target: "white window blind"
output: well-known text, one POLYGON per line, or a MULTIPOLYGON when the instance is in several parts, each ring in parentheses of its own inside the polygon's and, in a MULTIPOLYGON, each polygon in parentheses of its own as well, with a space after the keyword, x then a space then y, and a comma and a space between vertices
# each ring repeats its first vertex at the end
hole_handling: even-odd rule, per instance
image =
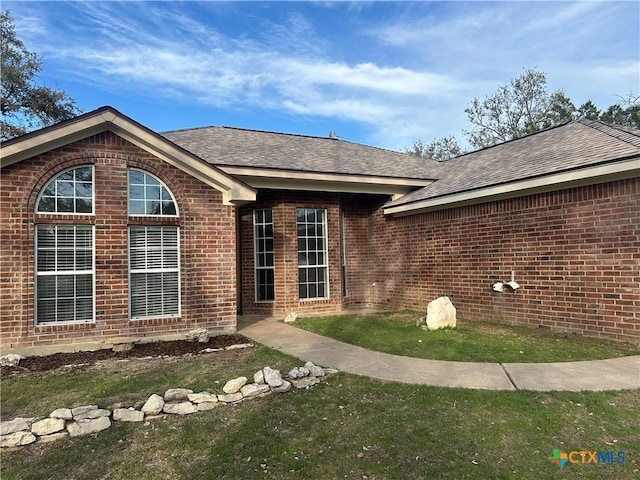
POLYGON ((36 232, 36 325, 63 322, 90 322, 94 320, 94 239, 93 226, 87 225, 78 226, 72 225, 37 225, 36 232))
POLYGON ((179 231, 177 226, 130 226, 129 231, 129 259, 130 315, 132 319, 176 316, 180 315, 180 282, 179 259, 179 231))

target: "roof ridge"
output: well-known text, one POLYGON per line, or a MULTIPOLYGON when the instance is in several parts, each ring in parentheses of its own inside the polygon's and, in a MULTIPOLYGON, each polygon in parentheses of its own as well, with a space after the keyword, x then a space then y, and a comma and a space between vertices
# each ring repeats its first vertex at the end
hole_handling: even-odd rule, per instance
POLYGON ((328 137, 306 134, 302 134, 269 130, 223 125, 211 125, 207 126, 192 127, 170 130, 161 132, 161 134, 172 133, 210 129, 225 129, 258 133, 288 136, 325 140, 329 139, 332 140, 339 140, 335 137, 328 137))
POLYGON ((302 134, 286 132, 270 131, 271 130, 255 129, 242 127, 226 126, 221 127, 221 128, 244 131, 259 133, 264 133, 278 135, 307 138, 317 139, 324 140, 340 140, 336 137, 327 137, 308 134, 302 134))
MULTIPOLYGON (((320 136, 316 135, 295 133, 274 131, 244 127, 226 126, 220 126, 212 125, 210 126, 197 127, 178 129, 160 132, 161 135, 181 132, 202 130, 211 128, 232 130, 275 135, 290 137, 304 138, 322 140, 340 141, 345 143, 378 150, 395 154, 410 156, 408 153, 390 149, 374 145, 371 145, 344 139, 339 137, 320 136)), ((435 162, 440 163, 439 161, 433 160, 435 162)))
POLYGON ((577 121, 577 122, 601 132, 611 137, 640 148, 640 129, 604 122, 600 120, 593 120, 584 118, 577 121))
POLYGON ((450 159, 441 161, 441 163, 445 163, 465 157, 465 156, 504 145, 530 137, 532 137, 564 126, 576 122, 574 121, 566 121, 542 129, 534 132, 529 133, 519 137, 514 138, 501 142, 474 150, 469 151, 457 156, 450 159))
POLYGON ((191 127, 175 129, 158 132, 158 133, 162 135, 170 133, 174 133, 187 131, 202 130, 212 128, 223 128, 223 127, 215 125, 209 125, 207 126, 191 127))

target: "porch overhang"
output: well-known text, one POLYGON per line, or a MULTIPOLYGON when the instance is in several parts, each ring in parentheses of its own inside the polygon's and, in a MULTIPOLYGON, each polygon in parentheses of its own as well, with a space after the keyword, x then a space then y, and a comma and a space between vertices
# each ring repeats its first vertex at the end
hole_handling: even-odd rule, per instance
POLYGON ((378 194, 388 195, 397 198, 419 188, 425 187, 433 182, 434 180, 362 175, 324 173, 233 166, 219 166, 220 169, 256 189, 292 190, 349 193, 378 194))

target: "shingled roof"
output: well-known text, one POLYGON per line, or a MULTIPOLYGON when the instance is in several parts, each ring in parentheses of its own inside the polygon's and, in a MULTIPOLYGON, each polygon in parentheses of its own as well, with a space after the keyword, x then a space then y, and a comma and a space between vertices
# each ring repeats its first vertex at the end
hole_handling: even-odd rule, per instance
POLYGON ((245 167, 300 172, 308 172, 427 180, 437 178, 438 162, 422 159, 406 154, 332 138, 299 135, 225 127, 210 126, 206 127, 171 131, 160 133, 165 137, 213 165, 220 167, 245 167))
POLYGON ((564 172, 576 172, 575 177, 579 177, 579 171, 593 166, 632 160, 630 169, 636 168, 635 177, 640 173, 640 130, 606 124, 602 122, 583 119, 555 127, 521 138, 460 156, 442 163, 438 180, 427 186, 406 195, 386 205, 387 209, 441 198, 494 186, 506 185, 528 179, 543 178, 547 176, 564 172))

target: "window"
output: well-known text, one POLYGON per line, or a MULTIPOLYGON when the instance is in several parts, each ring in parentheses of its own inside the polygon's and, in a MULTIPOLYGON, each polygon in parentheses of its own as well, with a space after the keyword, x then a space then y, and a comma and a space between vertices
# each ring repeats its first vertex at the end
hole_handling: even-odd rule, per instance
POLYGON ((65 322, 92 322, 94 318, 94 238, 93 225, 36 225, 36 307, 35 320, 37 325, 65 322))
POLYGON ((134 319, 160 317, 179 316, 180 312, 179 244, 179 234, 178 227, 172 226, 130 226, 129 231, 129 259, 130 317, 134 319))
POLYGON ((76 167, 63 171, 47 183, 41 193, 37 203, 36 209, 37 213, 93 214, 93 166, 84 166, 76 167))
POLYGON ((269 209, 254 211, 254 237, 256 298, 258 302, 274 301, 275 297, 274 260, 273 212, 269 209))
POLYGON ((128 191, 129 199, 128 203, 129 215, 143 215, 177 216, 177 211, 176 204, 173 196, 166 186, 158 179, 150 174, 137 169, 129 169, 128 176, 128 191))
MULTIPOLYGON (((136 319, 180 316, 179 230, 177 226, 164 226, 160 225, 146 226, 129 226, 129 275, 130 319, 136 319)), ((135 169, 128 169, 128 201, 129 215, 166 217, 178 215, 175 199, 167 187, 158 179, 149 173, 135 169)))
POLYGON ((307 299, 328 298, 328 269, 326 223, 326 210, 320 209, 297 209, 297 218, 298 263, 299 273, 299 299, 307 299))

